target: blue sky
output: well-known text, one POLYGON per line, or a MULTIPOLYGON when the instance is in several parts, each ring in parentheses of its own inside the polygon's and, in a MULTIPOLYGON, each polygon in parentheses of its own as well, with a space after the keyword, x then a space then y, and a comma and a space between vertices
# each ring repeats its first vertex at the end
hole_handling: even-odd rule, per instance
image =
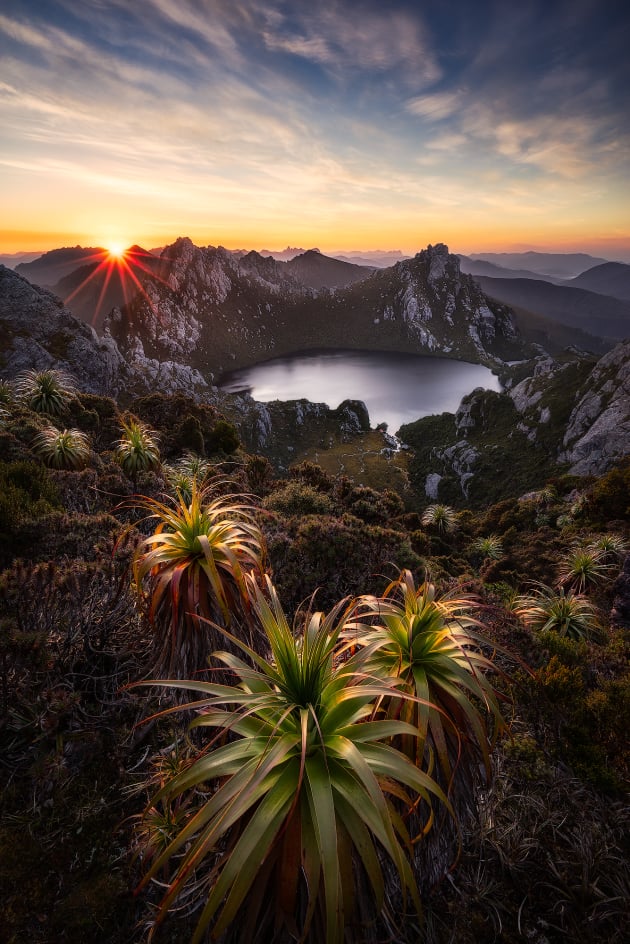
POLYGON ((589 250, 611 258, 630 258, 630 12, 628 3, 586 0, 509 3, 455 0, 432 2, 223 2, 219 0, 29 0, 4 0, 0 10, 0 191, 4 218, 1 248, 6 251, 115 240, 157 245, 186 234, 199 243, 251 248, 316 245, 324 250, 392 248, 413 252, 430 242, 445 241, 456 251, 530 247, 589 250))

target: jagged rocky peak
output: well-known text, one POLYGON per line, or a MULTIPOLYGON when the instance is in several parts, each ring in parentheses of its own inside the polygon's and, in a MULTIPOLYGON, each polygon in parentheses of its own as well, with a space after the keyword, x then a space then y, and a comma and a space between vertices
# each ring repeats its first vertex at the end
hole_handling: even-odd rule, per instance
POLYGON ((180 237, 172 245, 166 246, 161 255, 162 265, 160 277, 173 292, 181 293, 185 296, 196 297, 201 294, 205 296, 209 288, 216 301, 224 301, 231 288, 232 278, 238 267, 238 262, 226 248, 209 246, 204 248, 198 247, 187 237, 180 237))
POLYGON ((286 263, 277 261, 271 256, 266 257, 254 250, 243 255, 239 260, 239 264, 241 271, 253 275, 258 278, 271 285, 279 285, 289 280, 293 282, 285 268, 286 263))
POLYGON ((443 243, 439 243, 434 246, 429 244, 427 248, 418 253, 415 258, 428 266, 428 270, 427 279, 431 284, 445 278, 458 278, 461 274, 459 258, 455 255, 451 255, 447 245, 443 243))

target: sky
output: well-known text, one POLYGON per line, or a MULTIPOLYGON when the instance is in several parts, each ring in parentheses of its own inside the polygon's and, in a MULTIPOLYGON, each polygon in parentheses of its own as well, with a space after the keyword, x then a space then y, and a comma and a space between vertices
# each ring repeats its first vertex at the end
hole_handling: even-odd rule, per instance
POLYGON ((386 0, 269 0, 1 0, 0 11, 0 252, 17 252, 71 245, 139 244, 149 249, 188 235, 196 244, 244 248, 317 247, 324 251, 395 249, 411 255, 430 243, 446 242, 453 252, 532 250, 579 251, 630 262, 630 3, 610 0, 386 0))

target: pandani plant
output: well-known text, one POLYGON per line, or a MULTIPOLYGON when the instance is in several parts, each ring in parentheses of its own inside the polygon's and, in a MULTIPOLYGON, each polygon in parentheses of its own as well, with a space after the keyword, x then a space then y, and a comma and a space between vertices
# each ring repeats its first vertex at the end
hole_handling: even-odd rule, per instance
POLYGON ((53 426, 47 426, 39 432, 33 441, 33 449, 46 465, 54 469, 77 470, 84 468, 87 464, 90 456, 90 440, 86 434, 76 429, 65 429, 61 431, 53 426))
POLYGON ((158 434, 145 423, 130 415, 129 415, 121 420, 121 436, 115 444, 115 455, 122 469, 136 484, 139 473, 159 469, 160 464, 159 439, 158 434))
POLYGON ((450 506, 442 504, 431 504, 425 510, 422 516, 421 521, 423 526, 432 528, 441 535, 451 534, 457 530, 458 526, 458 516, 456 511, 450 506))
POLYGON ((191 678, 208 667, 208 658, 213 651, 226 645, 219 627, 231 628, 233 633, 246 633, 248 644, 258 649, 263 641, 252 622, 245 578, 251 572, 260 580, 264 572, 264 548, 262 535, 254 517, 255 509, 247 500, 230 494, 215 496, 209 487, 201 489, 193 479, 190 497, 181 493, 162 501, 147 497, 132 500, 132 506, 144 510, 155 525, 154 532, 140 542, 133 561, 133 575, 138 595, 147 601, 149 619, 155 630, 157 657, 154 671, 161 678, 191 678))
POLYGON ((581 547, 577 546, 572 548, 558 566, 558 584, 569 588, 579 593, 583 593, 588 589, 596 587, 603 583, 612 573, 614 569, 612 563, 608 560, 604 551, 597 547, 581 547))
POLYGON ((416 764, 432 769, 437 764, 436 774, 449 791, 455 780, 471 797, 480 761, 488 779, 491 775, 490 750, 497 736, 506 727, 499 704, 503 697, 492 683, 490 676, 498 671, 496 665, 482 650, 490 646, 482 634, 480 622, 470 614, 477 604, 469 595, 455 592, 438 596, 434 585, 426 581, 416 588, 412 573, 404 569, 398 579, 390 583, 382 597, 366 596, 360 598, 358 617, 373 623, 362 632, 354 630, 346 634, 346 642, 359 647, 361 661, 370 675, 395 678, 409 699, 387 697, 383 704, 388 716, 406 721, 417 731, 417 738, 404 739, 400 746, 416 764))
POLYGON ((63 370, 50 368, 43 370, 30 369, 18 376, 14 385, 15 396, 21 400, 33 411, 54 416, 60 416, 66 412, 69 403, 76 394, 76 386, 72 377, 63 370))
POLYGON ((176 803, 182 795, 197 790, 198 802, 165 850, 152 856, 141 889, 172 863, 173 868, 157 917, 156 927, 179 900, 203 899, 193 944, 210 938, 245 942, 292 941, 325 942, 366 941, 360 919, 389 912, 386 888, 393 872, 397 876, 404 899, 419 913, 421 902, 411 864, 412 840, 405 823, 405 812, 414 806, 449 802, 437 784, 390 741, 418 738, 418 727, 375 711, 375 703, 396 697, 397 679, 366 674, 363 661, 339 645, 355 613, 352 602, 341 601, 328 613, 308 612, 294 632, 288 622, 269 576, 262 590, 250 574, 246 579, 254 613, 266 635, 271 655, 267 659, 233 636, 243 656, 225 651, 215 654, 235 676, 234 684, 224 685, 195 680, 165 683, 196 693, 194 728, 214 732, 208 744, 186 769, 172 777, 152 799, 150 810, 176 803))
POLYGON ((584 595, 572 589, 566 590, 563 586, 556 590, 542 583, 534 583, 530 592, 518 596, 512 611, 527 627, 536 632, 551 631, 577 641, 598 635, 600 627, 596 608, 584 595))

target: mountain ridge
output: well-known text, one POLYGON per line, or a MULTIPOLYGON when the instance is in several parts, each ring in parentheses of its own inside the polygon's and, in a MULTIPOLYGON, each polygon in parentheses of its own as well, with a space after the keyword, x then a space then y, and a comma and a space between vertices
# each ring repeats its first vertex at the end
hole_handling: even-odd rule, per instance
POLYGON ((159 280, 146 279, 142 294, 123 309, 114 309, 106 324, 124 351, 140 342, 149 357, 189 360, 194 367, 215 376, 224 371, 287 353, 321 347, 434 353, 487 363, 520 348, 510 313, 504 305, 489 302, 472 277, 461 273, 458 260, 443 243, 423 250, 413 258, 374 272, 355 284, 334 290, 307 288, 287 273, 286 265, 252 252, 238 260, 225 249, 198 248, 185 236, 163 251, 159 280))

